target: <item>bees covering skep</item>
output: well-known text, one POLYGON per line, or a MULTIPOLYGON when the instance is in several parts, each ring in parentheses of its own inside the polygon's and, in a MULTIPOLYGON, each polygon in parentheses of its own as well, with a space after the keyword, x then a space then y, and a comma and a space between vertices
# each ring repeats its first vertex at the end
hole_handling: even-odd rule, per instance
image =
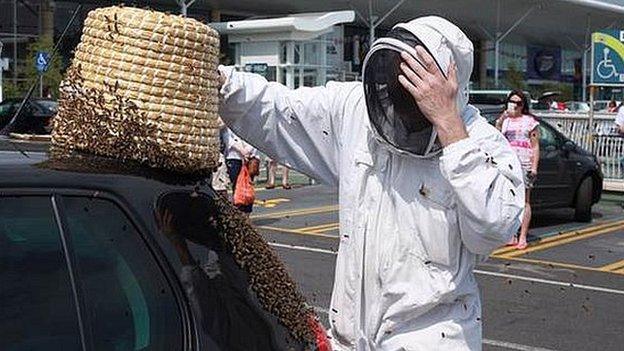
POLYGON ((134 160, 150 166, 181 172, 197 172, 215 167, 218 161, 219 138, 218 133, 218 76, 216 72, 219 52, 219 36, 210 27, 195 20, 148 10, 114 6, 91 11, 86 18, 80 44, 76 48, 75 56, 60 89, 59 111, 53 122, 52 143, 56 151, 79 151, 126 160, 134 160))

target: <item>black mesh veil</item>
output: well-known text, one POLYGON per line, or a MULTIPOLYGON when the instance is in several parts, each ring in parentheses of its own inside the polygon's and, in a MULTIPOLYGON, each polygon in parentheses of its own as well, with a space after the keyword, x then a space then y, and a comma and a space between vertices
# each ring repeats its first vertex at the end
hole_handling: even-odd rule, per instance
MULTIPOLYGON (((376 49, 373 45, 374 50, 368 58, 364 68, 364 85, 366 101, 370 121, 378 136, 397 149, 416 155, 423 156, 440 148, 437 144, 431 145, 434 130, 432 125, 422 113, 413 98, 398 81, 398 77, 401 72, 400 65, 402 61, 399 50, 391 47, 381 46, 376 49)), ((421 41, 408 31, 401 28, 392 30, 387 37, 399 40, 412 47, 422 45, 421 41)))

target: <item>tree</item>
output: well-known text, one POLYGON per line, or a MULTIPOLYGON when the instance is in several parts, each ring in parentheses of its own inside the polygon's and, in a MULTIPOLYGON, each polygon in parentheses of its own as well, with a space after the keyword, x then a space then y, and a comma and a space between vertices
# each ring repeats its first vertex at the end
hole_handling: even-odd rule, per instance
MULTIPOLYGON (((51 54, 54 46, 53 40, 51 36, 41 36, 35 41, 28 45, 27 50, 28 59, 26 64, 18 67, 18 75, 26 79, 15 84, 7 78, 4 82, 4 93, 7 98, 11 97, 15 97, 19 98, 24 96, 33 83, 38 80, 39 74, 34 63, 37 52, 42 51, 51 54)), ((43 88, 48 87, 54 97, 58 97, 58 89, 63 76, 63 61, 61 55, 57 53, 48 66, 47 71, 43 73, 43 88)), ((38 97, 38 87, 33 95, 38 97)))
POLYGON ((508 87, 513 90, 517 89, 518 90, 525 91, 527 87, 523 72, 519 70, 514 62, 510 62, 508 65, 506 74, 505 75, 505 82, 508 87))

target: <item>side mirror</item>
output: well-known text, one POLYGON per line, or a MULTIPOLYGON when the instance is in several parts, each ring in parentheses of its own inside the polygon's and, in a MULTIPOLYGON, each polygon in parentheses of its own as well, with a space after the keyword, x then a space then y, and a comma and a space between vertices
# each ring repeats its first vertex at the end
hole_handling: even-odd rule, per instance
POLYGON ((576 149, 576 145, 573 141, 567 140, 566 140, 561 147, 563 151, 568 152, 570 152, 576 149))

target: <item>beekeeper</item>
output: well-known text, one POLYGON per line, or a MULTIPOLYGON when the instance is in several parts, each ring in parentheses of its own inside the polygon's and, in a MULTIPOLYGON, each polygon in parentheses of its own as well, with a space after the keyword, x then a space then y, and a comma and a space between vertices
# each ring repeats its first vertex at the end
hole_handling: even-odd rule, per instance
POLYGON ((480 256, 507 242, 517 229, 524 202, 524 189, 520 164, 502 135, 481 116, 478 110, 468 104, 468 83, 473 67, 473 45, 459 28, 441 17, 423 17, 394 27, 387 36, 374 43, 364 62, 363 82, 340 83, 330 82, 324 87, 291 89, 253 74, 235 72, 232 68, 219 67, 223 78, 221 115, 232 130, 271 157, 326 183, 338 186, 340 211, 340 240, 329 319, 334 348, 340 350, 481 350, 481 307, 478 288, 472 271, 480 256))

